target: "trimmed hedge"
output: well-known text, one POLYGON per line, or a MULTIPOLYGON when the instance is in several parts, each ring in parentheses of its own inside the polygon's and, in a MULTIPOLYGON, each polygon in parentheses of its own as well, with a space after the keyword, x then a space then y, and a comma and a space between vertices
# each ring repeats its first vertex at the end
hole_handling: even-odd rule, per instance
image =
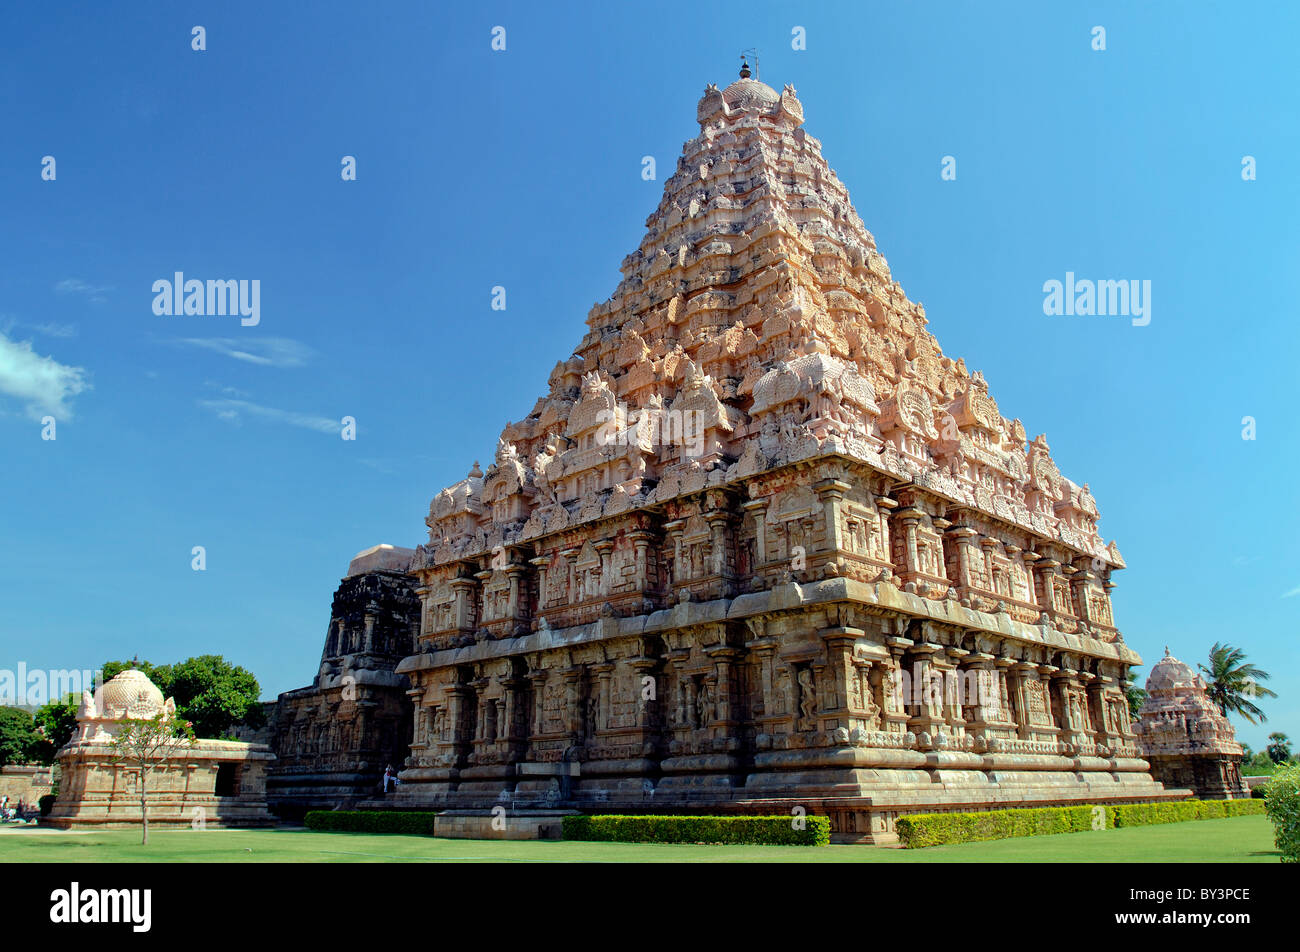
POLYGON ((563 837, 568 840, 585 841, 728 845, 784 845, 827 846, 830 841, 830 823, 828 817, 810 816, 729 816, 575 815, 562 818, 563 837), (796 829, 796 819, 803 828, 796 829))
POLYGON ((433 835, 436 813, 413 811, 375 811, 308 811, 304 817, 304 822, 309 829, 326 832, 357 832, 377 834, 406 834, 433 835))
POLYGON ((1282 863, 1300 863, 1300 766, 1292 766, 1275 774, 1272 780, 1266 785, 1265 808, 1274 828, 1275 844, 1280 852, 1282 863))
POLYGON ((1107 808, 1109 826, 1122 827, 1262 814, 1264 805, 1254 800, 1191 800, 1182 802, 1121 805, 1107 808))
POLYGON ((902 846, 913 848, 1014 837, 1079 832, 1091 830, 1260 814, 1264 813, 1264 804, 1257 800, 1207 801, 1191 800, 1182 802, 1107 806, 1083 805, 1079 806, 999 810, 967 813, 921 814, 901 816, 895 824, 902 846))
POLYGON ((972 842, 1013 837, 1077 832, 1093 829, 1094 807, 1084 806, 1014 809, 964 813, 920 814, 901 816, 896 823, 896 830, 902 845, 908 848, 919 848, 953 843, 972 842))

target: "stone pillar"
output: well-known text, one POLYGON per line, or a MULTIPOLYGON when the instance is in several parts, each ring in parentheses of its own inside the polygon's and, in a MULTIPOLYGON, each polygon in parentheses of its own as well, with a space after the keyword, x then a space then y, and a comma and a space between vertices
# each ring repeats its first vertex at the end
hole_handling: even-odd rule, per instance
POLYGON ((611 688, 613 675, 616 665, 612 662, 604 662, 593 666, 592 670, 596 677, 596 693, 598 718, 595 727, 598 732, 608 729, 609 725, 612 692, 611 688))
POLYGON ((974 586, 974 580, 971 568, 973 559, 979 558, 979 554, 975 553, 974 542, 978 537, 978 531, 968 527, 959 526, 949 529, 947 534, 955 540, 955 546, 958 557, 958 575, 957 582, 963 588, 968 589, 974 586))
POLYGON ((537 574, 537 602, 536 615, 540 618, 547 605, 547 578, 551 559, 547 556, 538 556, 528 560, 528 564, 533 567, 537 574))
POLYGON ((594 543, 593 547, 598 554, 600 560, 599 564, 600 580, 597 595, 610 595, 612 586, 611 573, 611 553, 614 547, 614 541, 603 539, 594 543))
POLYGON ((527 677, 532 686, 533 700, 533 722, 531 726, 531 739, 540 737, 545 732, 545 686, 549 673, 549 669, 538 669, 528 673, 527 677))
POLYGON ((1072 597, 1075 607, 1075 614, 1082 620, 1091 625, 1098 622, 1093 613, 1089 598, 1089 593, 1095 586, 1096 575, 1089 570, 1090 562, 1087 557, 1082 557, 1074 564, 1075 571, 1071 578, 1071 587, 1072 597))
POLYGON ((485 690, 489 683, 488 678, 480 678, 466 684, 474 692, 475 708, 476 715, 475 719, 473 739, 476 745, 486 740, 486 727, 487 723, 485 690))
POLYGON ((576 561, 580 553, 580 547, 571 547, 560 552, 564 562, 562 567, 565 574, 565 597, 564 601, 566 605, 583 600, 584 594, 577 589, 576 570, 576 561))
POLYGON ((882 552, 881 556, 885 562, 894 565, 892 545, 891 524, 891 512, 899 506, 898 501, 887 495, 877 495, 875 499, 877 510, 882 552))
POLYGON ((467 632, 473 630, 477 623, 476 612, 476 599, 478 584, 474 578, 458 577, 449 581, 454 593, 454 599, 453 618, 455 627, 462 632, 467 632))
POLYGON ((469 686, 459 683, 447 688, 448 708, 448 717, 451 724, 452 739, 441 746, 448 748, 457 763, 467 755, 472 745, 472 739, 470 735, 473 725, 466 723, 468 716, 467 701, 474 691, 469 686))
POLYGON ((636 530, 628 534, 635 548, 635 586, 638 591, 645 592, 650 588, 651 584, 649 565, 649 552, 653 534, 645 530, 636 530))
POLYGON ((1037 679, 1037 665, 1024 661, 1008 661, 1007 672, 1011 685, 1011 691, 1015 701, 1017 734, 1020 739, 1031 740, 1033 736, 1033 730, 1037 720, 1031 708, 1028 681, 1037 679))
POLYGON ((983 568, 983 576, 985 580, 985 589, 996 596, 1001 597, 1009 594, 1009 579, 1006 592, 999 591, 996 584, 994 574, 994 550, 998 544, 995 539, 984 537, 979 540, 981 564, 983 568))
POLYGON ((1058 612, 1054 602, 1054 579, 1059 573, 1060 563, 1050 558, 1040 558, 1035 565, 1035 570, 1038 576, 1041 591, 1040 606, 1043 611, 1048 613, 1050 617, 1055 617, 1058 612))
POLYGON ((642 733, 642 743, 649 742, 656 728, 657 712, 662 711, 664 681, 658 670, 661 664, 658 659, 645 657, 629 659, 629 663, 634 673, 633 688, 638 706, 637 727, 642 733), (644 679, 647 677, 652 678, 654 689, 653 698, 645 698, 644 679))
POLYGON ((834 557, 844 548, 842 538, 841 517, 844 495, 852 485, 837 479, 831 478, 819 481, 813 487, 821 499, 825 522, 825 538, 827 551, 834 557))
POLYGON ((741 655, 740 651, 732 647, 722 646, 708 649, 707 654, 714 660, 716 681, 714 704, 714 724, 722 729, 724 735, 731 737, 739 725, 734 715, 732 691, 733 672, 734 666, 741 655))
MULTIPOLYGON (((730 551, 728 525, 731 519, 731 514, 723 510, 713 510, 704 514, 710 533, 710 561, 706 574, 720 576, 724 582, 733 576, 729 562, 730 551)), ((729 594, 729 590, 722 593, 729 594)))
POLYGON ((768 734, 772 723, 777 714, 777 694, 775 657, 778 641, 766 635, 766 623, 760 616, 746 621, 750 637, 745 641, 744 646, 757 663, 758 690, 761 696, 755 703, 752 717, 756 734, 768 734))
POLYGON ((883 713, 882 720, 884 728, 891 733, 906 733, 909 718, 905 705, 910 702, 905 693, 910 686, 910 677, 904 677, 904 653, 914 644, 912 640, 899 636, 890 636, 884 640, 890 656, 881 675, 881 689, 883 713))
POLYGON ((418 635, 421 639, 432 631, 433 627, 429 620, 430 613, 429 598, 433 588, 427 584, 422 584, 414 589, 420 603, 420 615, 418 635))
POLYGON ((583 720, 581 706, 581 682, 584 672, 583 666, 576 665, 568 668, 561 672, 565 691, 565 721, 570 744, 576 745, 581 738, 583 727, 583 720))
POLYGON ((943 714, 943 684, 935 685, 933 676, 937 673, 942 675, 942 666, 935 664, 936 656, 941 655, 942 647, 936 644, 923 642, 912 646, 905 661, 910 680, 903 703, 913 705, 913 712, 908 721, 908 729, 920 736, 924 733, 932 736, 942 732, 946 724, 943 714))
POLYGON ((480 624, 498 620, 498 616, 494 614, 493 607, 489 605, 486 590, 487 585, 494 573, 490 568, 473 573, 473 577, 478 583, 476 595, 481 601, 481 606, 477 616, 480 624))
POLYGON ((529 614, 526 602, 526 586, 527 567, 518 563, 509 563, 505 569, 509 580, 509 590, 507 608, 507 616, 514 621, 523 621, 527 619, 529 614))
POLYGON ((741 508, 752 515, 756 529, 755 553, 754 564, 750 570, 757 575, 759 568, 767 563, 766 512, 768 505, 768 499, 757 499, 743 503, 741 508))
POLYGON ((689 573, 683 571, 681 533, 686 521, 682 519, 677 519, 664 524, 665 536, 667 547, 671 553, 672 565, 672 579, 674 587, 688 580, 689 573))
POLYGON ((994 655, 986 652, 974 652, 965 657, 965 667, 959 670, 959 689, 962 695, 960 699, 962 704, 971 708, 972 718, 965 721, 965 728, 974 737, 987 739, 990 726, 997 724, 1000 699, 998 693, 997 674, 994 664, 994 655))
POLYGON ((921 515, 921 511, 913 507, 899 509, 895 516, 900 522, 903 527, 904 540, 904 570, 902 574, 906 577, 919 573, 920 567, 916 531, 921 515))
POLYGON ((423 704, 425 692, 422 688, 417 687, 405 691, 406 696, 411 700, 414 713, 413 720, 413 736, 411 746, 412 750, 426 748, 430 742, 428 731, 428 725, 423 704))

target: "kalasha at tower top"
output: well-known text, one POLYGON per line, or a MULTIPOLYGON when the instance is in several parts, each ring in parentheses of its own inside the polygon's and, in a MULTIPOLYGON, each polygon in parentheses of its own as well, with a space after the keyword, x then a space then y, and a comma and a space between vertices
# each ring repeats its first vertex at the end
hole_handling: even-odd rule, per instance
MULTIPOLYGON (((905 297, 816 140, 803 129, 803 107, 789 84, 780 92, 751 77, 747 65, 725 90, 709 84, 696 109, 701 134, 687 142, 639 247, 621 264, 623 279, 608 300, 591 308, 587 332, 572 357, 555 365, 547 390, 526 417, 502 430, 494 464, 437 494, 429 512, 430 541, 418 557, 430 565, 484 551, 734 480, 779 464, 835 451, 941 496, 959 510, 986 515, 1060 547, 1054 560, 1037 543, 1011 555, 1059 563, 1058 585, 1085 575, 1101 582, 1124 563, 1114 543, 1104 544, 1097 530, 1098 509, 1089 489, 1061 476, 1043 435, 1028 441, 1021 421, 1003 416, 981 373, 947 356, 927 329, 924 308, 905 297), (703 449, 687 438, 663 439, 680 422, 701 424, 703 449)), ((1105 612, 1092 620, 1110 628, 1105 612)))

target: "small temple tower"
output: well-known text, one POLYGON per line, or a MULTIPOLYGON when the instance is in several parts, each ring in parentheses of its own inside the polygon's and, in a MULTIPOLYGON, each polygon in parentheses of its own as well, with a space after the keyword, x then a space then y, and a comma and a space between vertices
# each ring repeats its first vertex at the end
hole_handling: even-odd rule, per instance
POLYGON ((1228 719, 1207 695, 1205 682, 1185 664, 1172 656, 1166 647, 1165 655, 1153 668, 1146 685, 1147 697, 1134 729, 1142 756, 1150 763, 1153 776, 1168 786, 1191 788, 1200 799, 1242 799, 1250 796, 1240 774, 1239 766, 1243 753, 1228 719))
MULTIPOLYGON (((120 763, 112 743, 125 721, 175 715, 175 701, 164 696, 141 670, 125 670, 102 686, 94 696, 85 691, 77 719, 79 728, 71 741, 56 755, 61 767, 60 791, 46 823, 59 828, 110 828, 136 825, 141 821, 138 773, 127 763, 120 763)), ((267 826, 274 822, 266 806, 266 765, 275 758, 265 745, 222 740, 202 739, 162 756, 148 779, 149 824, 158 827, 234 827, 267 826)))
POLYGON ((277 759, 267 782, 272 811, 283 818, 297 818, 310 809, 349 805, 375 792, 386 766, 398 766, 406 759, 412 730, 412 709, 407 678, 393 672, 399 662, 414 651, 420 606, 405 570, 414 551, 381 543, 356 554, 335 593, 320 666, 312 685, 281 694, 270 713, 267 732, 277 759))

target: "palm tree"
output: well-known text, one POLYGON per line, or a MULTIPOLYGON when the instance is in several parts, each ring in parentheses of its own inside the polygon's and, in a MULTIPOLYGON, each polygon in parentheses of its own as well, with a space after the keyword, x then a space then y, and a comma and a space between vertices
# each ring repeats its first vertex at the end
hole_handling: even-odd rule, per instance
POLYGON ((1268 737, 1270 742, 1266 748, 1269 758, 1276 764, 1280 764, 1291 757, 1290 741, 1286 734, 1279 732, 1273 732, 1268 737))
POLYGON ((1268 673, 1247 662, 1243 650, 1217 642, 1212 646, 1209 656, 1209 666, 1197 665, 1206 678, 1208 696, 1218 705, 1225 716, 1231 713, 1238 713, 1250 723, 1265 722, 1267 718, 1262 709, 1247 699, 1257 697, 1277 697, 1276 693, 1258 683, 1271 678, 1268 673))

